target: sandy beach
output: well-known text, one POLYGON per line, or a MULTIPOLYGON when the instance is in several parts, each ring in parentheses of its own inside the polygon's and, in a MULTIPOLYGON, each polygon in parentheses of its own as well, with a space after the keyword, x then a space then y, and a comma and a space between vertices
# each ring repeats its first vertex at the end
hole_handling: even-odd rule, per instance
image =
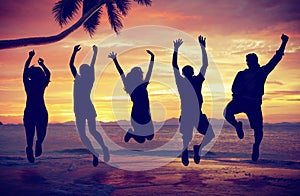
POLYGON ((160 195, 201 195, 300 196, 300 85, 299 81, 300 27, 299 0, 229 1, 178 0, 174 1, 144 0, 105 1, 99 0, 11 0, 1 1, 0 10, 0 93, 0 196, 53 196, 160 195), (185 155, 188 148, 189 166, 183 166, 180 154, 185 155), (200 148, 200 165, 193 162, 194 151, 200 148), (209 123, 208 129, 204 129, 208 124, 202 113, 207 116, 209 123))
POLYGON ((153 170, 136 172, 117 169, 101 162, 97 168, 92 168, 90 157, 85 157, 72 158, 64 160, 57 158, 46 159, 41 158, 34 164, 25 163, 26 159, 18 160, 11 159, 6 165, 1 164, 0 171, 0 177, 1 181, 0 190, 0 195, 111 195, 160 195, 164 194, 173 195, 267 195, 298 195, 300 192, 300 162, 272 162, 265 160, 261 160, 255 163, 249 160, 236 159, 208 160, 201 160, 200 166, 192 163, 187 167, 182 166, 179 158, 173 162, 163 167, 153 170))
MULTIPOLYGON (((265 127, 265 137, 261 147, 261 158, 256 162, 251 161, 252 131, 245 130, 245 140, 239 140, 232 129, 224 127, 214 146, 201 160, 200 164, 196 165, 193 161, 193 152, 189 151, 190 161, 188 168, 182 165, 180 157, 174 158, 172 162, 151 170, 145 170, 136 171, 119 169, 128 164, 132 169, 140 160, 131 154, 122 154, 118 151, 111 150, 111 159, 108 165, 101 161, 96 169, 92 165, 91 154, 82 144, 74 126, 50 125, 48 134, 44 146, 44 152, 42 156, 37 158, 34 164, 28 163, 24 150, 25 145, 23 125, 0 126, 0 142, 1 146, 0 153, 0 195, 86 195, 300 195, 300 171, 298 126, 275 125, 265 127), (111 165, 119 165, 118 169, 111 165)), ((167 134, 178 127, 166 126, 158 133, 153 141, 146 144, 154 147, 169 138, 167 134)), ((149 165, 154 164, 162 159, 169 158, 172 151, 157 151, 157 156, 150 155, 144 156, 150 160, 149 165)), ((122 144, 122 136, 124 131, 116 127, 109 126, 108 130, 115 132, 114 140, 122 144)), ((124 147, 136 144, 130 140, 124 147)), ((196 137, 194 142, 200 140, 196 137)))

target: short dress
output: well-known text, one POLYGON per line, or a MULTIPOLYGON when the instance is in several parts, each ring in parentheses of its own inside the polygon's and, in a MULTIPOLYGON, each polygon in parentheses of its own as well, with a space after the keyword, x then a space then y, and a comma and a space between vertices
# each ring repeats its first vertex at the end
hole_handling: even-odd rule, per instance
POLYGON ((134 133, 137 135, 142 136, 146 136, 150 135, 154 133, 154 127, 152 122, 149 104, 149 101, 147 87, 149 83, 150 82, 144 82, 135 88, 130 95, 131 99, 133 103, 131 114, 131 123, 134 129, 134 133))
POLYGON ((94 80, 92 77, 82 78, 82 77, 78 75, 75 77, 74 84, 73 92, 74 108, 74 112, 76 117, 84 118, 87 119, 96 118, 97 114, 93 104, 90 97, 90 94, 93 86, 94 80))

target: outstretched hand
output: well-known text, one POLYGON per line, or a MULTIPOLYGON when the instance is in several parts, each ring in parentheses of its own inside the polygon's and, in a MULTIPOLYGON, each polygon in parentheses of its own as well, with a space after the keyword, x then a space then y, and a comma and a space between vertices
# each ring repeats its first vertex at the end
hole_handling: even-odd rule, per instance
POLYGON ((115 53, 112 51, 108 56, 108 58, 115 59, 117 55, 117 53, 115 53))
POLYGON ((281 40, 284 42, 288 42, 289 37, 287 35, 283 34, 281 36, 281 40))
POLYGON ((146 50, 147 53, 151 55, 151 58, 153 56, 154 58, 154 54, 149 50, 146 50))
POLYGON ((206 38, 200 35, 199 34, 198 40, 200 45, 204 46, 205 48, 206 46, 206 38))
POLYGON ((98 51, 98 47, 95 45, 92 46, 94 53, 98 51))
POLYGON ((35 51, 33 50, 29 52, 29 56, 32 57, 35 55, 35 51))
POLYGON ((44 64, 44 60, 41 58, 38 59, 38 64, 42 66, 44 64))
POLYGON ((183 42, 182 39, 178 39, 174 41, 173 40, 174 46, 174 50, 176 50, 177 51, 180 46, 181 46, 183 42))
POLYGON ((79 52, 77 51, 81 50, 80 45, 76 45, 75 47, 74 45, 74 52, 79 52))

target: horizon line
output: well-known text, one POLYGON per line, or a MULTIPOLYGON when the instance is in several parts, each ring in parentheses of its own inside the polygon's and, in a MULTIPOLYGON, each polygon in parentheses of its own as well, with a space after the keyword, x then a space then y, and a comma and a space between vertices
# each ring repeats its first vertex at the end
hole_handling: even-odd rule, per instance
MULTIPOLYGON (((70 120, 72 121, 58 122, 49 122, 48 125, 67 125, 67 123, 74 123, 75 126, 75 120, 70 120)), ((292 122, 287 121, 283 121, 281 122, 265 122, 262 124, 282 124, 286 123, 291 124, 296 124, 300 123, 300 121, 292 122)), ((97 120, 95 121, 103 124, 116 123, 121 121, 125 121, 129 123, 130 125, 130 120, 122 119, 123 120, 112 121, 104 122, 106 121, 97 120)), ((175 119, 173 120, 178 120, 179 118, 172 117, 172 118, 167 119, 164 121, 153 121, 153 123, 163 123, 175 119)), ((1 121, 0 120, 0 125, 23 125, 23 123, 4 123, 1 121)), ((218 120, 224 120, 224 124, 229 124, 225 119, 215 118, 208 118, 209 120, 213 119, 218 120)), ((245 121, 248 123, 244 125, 249 125, 249 123, 248 119, 244 118, 239 118, 239 120, 245 121)), ((180 122, 176 123, 179 124, 179 123, 180 122)), ((176 125, 175 123, 174 125, 176 125)))

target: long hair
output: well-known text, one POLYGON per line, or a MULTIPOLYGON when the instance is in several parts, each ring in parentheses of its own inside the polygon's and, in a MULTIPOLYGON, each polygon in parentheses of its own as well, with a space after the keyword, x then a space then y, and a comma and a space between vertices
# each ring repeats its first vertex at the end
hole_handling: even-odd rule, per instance
POLYGON ((143 73, 140 67, 133 67, 130 72, 126 75, 125 79, 124 90, 129 94, 131 94, 135 88, 141 84, 142 84, 143 80, 143 73))
POLYGON ((32 83, 33 81, 34 85, 39 86, 45 83, 46 81, 47 83, 46 78, 46 76, 43 70, 39 67, 37 67, 33 65, 33 66, 30 67, 28 72, 28 76, 32 83))

